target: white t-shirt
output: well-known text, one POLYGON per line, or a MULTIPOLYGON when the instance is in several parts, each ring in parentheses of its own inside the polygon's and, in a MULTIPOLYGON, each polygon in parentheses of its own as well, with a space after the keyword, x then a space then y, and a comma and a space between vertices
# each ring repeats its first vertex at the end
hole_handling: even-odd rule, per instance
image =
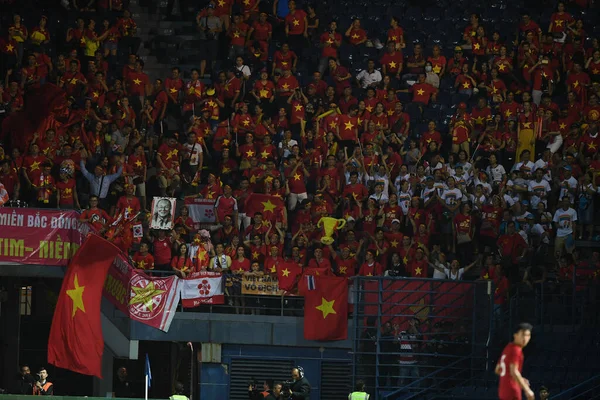
MULTIPOLYGON (((447 275, 445 273, 434 268, 433 277, 433 279, 447 279, 447 275)), ((437 261, 435 265, 439 268, 446 270, 448 269, 448 263, 444 264, 443 264, 438 261, 437 261)))
POLYGON ((458 201, 462 199, 462 193, 459 189, 455 188, 456 189, 447 189, 442 193, 441 198, 445 203, 447 205, 452 206, 457 205, 458 201))
POLYGON ((573 234, 573 223, 578 220, 577 213, 574 209, 570 208, 566 210, 560 207, 555 213, 553 218, 553 222, 557 224, 557 237, 564 237, 573 234))
POLYGON ((498 183, 502 182, 503 176, 507 175, 504 166, 499 164, 495 167, 488 166, 487 171, 487 173, 491 178, 493 182, 498 183))
POLYGON ((561 182, 561 188, 559 196, 560 201, 564 196, 568 196, 570 198, 570 202, 574 204, 575 196, 568 190, 577 188, 578 184, 578 182, 575 178, 571 176, 569 179, 566 179, 561 182), (565 186, 567 187, 562 187, 565 186))
POLYGON ((398 199, 398 204, 401 208, 404 215, 407 215, 410 206, 412 195, 412 191, 409 190, 409 192, 404 192, 400 191, 397 195, 398 199))
POLYGON ((535 162, 533 172, 541 168, 547 171, 543 177, 543 178, 549 182, 553 181, 552 180, 551 175, 551 170, 547 167, 549 167, 549 163, 540 158, 535 162))
POLYGON ((452 269, 444 268, 445 274, 448 280, 462 280, 462 278, 464 274, 465 269, 463 268, 459 268, 456 274, 453 274, 451 270, 452 269))
POLYGON ((547 207, 547 202, 546 197, 549 192, 550 194, 551 188, 548 182, 544 178, 539 182, 531 179, 528 183, 528 191, 533 194, 530 199, 531 205, 533 209, 536 209, 538 204, 542 201, 547 207))
POLYGON ((513 166, 512 171, 517 171, 521 170, 527 174, 531 174, 533 171, 535 166, 533 162, 529 161, 525 162, 520 162, 516 164, 513 166))
POLYGON ((202 146, 198 143, 191 144, 187 143, 183 144, 184 151, 185 149, 184 153, 189 153, 190 155, 189 163, 190 165, 195 166, 199 165, 199 162, 200 154, 203 153, 202 146))

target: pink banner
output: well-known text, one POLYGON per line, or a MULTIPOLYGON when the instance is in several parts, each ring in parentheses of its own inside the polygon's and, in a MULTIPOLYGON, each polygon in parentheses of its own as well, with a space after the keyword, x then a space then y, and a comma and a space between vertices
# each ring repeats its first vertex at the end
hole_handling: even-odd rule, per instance
POLYGON ((120 255, 115 258, 111 267, 110 268, 105 281, 103 292, 104 297, 107 299, 124 314, 129 315, 129 283, 131 276, 134 271, 124 256, 120 255))
POLYGON ((68 210, 52 210, 21 208, 0 208, 0 264, 26 264, 33 265, 66 266, 70 259, 81 245, 90 229, 86 223, 79 222, 79 212, 68 210))

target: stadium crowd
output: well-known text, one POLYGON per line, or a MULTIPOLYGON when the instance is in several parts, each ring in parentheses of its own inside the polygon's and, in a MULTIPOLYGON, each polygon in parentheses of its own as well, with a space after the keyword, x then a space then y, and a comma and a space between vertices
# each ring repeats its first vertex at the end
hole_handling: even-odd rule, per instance
POLYGON ((496 302, 504 303, 509 283, 533 281, 554 271, 558 280, 571 281, 575 263, 598 266, 599 258, 573 257, 576 239, 597 240, 594 227, 600 167, 598 125, 600 114, 600 42, 585 32, 593 28, 576 17, 589 6, 585 1, 558 3, 548 25, 542 26, 527 13, 509 31, 495 31, 474 14, 451 34, 458 40, 452 47, 407 41, 402 16, 391 16, 383 33, 365 31, 357 17, 347 26, 320 12, 320 4, 298 4, 293 0, 257 1, 210 0, 194 18, 203 59, 196 69, 183 71, 175 65, 169 76, 147 76, 144 61, 136 55, 141 43, 125 0, 72 0, 65 14, 70 27, 64 36, 54 35, 47 17, 28 10, 3 15, 0 44, 1 116, 0 179, 4 204, 84 210, 80 218, 101 230, 120 215, 137 218, 144 226, 143 238, 128 249, 138 268, 172 270, 183 276, 200 269, 267 275, 281 259, 291 259, 306 268, 327 267, 337 276, 380 275, 461 279, 493 279, 500 288, 496 302), (7 123, 51 83, 66 93, 64 106, 51 112, 44 129, 27 135, 7 123), (152 197, 178 198, 174 230, 149 230, 152 197), (182 200, 189 196, 215 200, 215 224, 206 228, 210 235, 200 234, 182 200), (247 198, 254 193, 268 194, 282 201, 269 215, 247 213, 247 198), (346 220, 333 245, 322 245, 323 230, 316 225, 324 215, 346 220), (551 245, 558 257, 556 269, 548 272, 545 257, 551 245))

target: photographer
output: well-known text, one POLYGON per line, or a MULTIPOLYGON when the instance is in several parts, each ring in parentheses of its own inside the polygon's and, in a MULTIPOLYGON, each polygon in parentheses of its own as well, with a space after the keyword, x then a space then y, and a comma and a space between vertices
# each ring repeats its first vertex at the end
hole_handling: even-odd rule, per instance
POLYGON ((309 381, 304 376, 304 371, 302 367, 299 366, 292 369, 292 382, 289 382, 289 386, 284 384, 282 391, 283 398, 290 398, 294 400, 305 400, 310 398, 310 393, 311 387, 309 381))
POLYGON ((47 371, 46 371, 45 367, 41 367, 37 375, 37 380, 33 389, 33 395, 52 396, 53 394, 53 385, 51 382, 47 381, 48 375, 47 371))
POLYGON ((35 382, 35 378, 31 375, 29 365, 23 365, 19 374, 17 375, 15 385, 12 392, 13 394, 26 395, 33 395, 33 386, 35 382))

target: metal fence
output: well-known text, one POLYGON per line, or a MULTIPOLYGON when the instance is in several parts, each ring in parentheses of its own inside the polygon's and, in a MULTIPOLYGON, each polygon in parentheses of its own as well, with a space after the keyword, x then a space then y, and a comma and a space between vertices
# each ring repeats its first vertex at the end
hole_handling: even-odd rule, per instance
POLYGON ((469 381, 488 369, 489 346, 493 324, 493 297, 494 289, 491 281, 464 282, 427 279, 414 279, 370 277, 353 279, 354 312, 353 325, 353 383, 360 379, 364 381, 375 399, 391 399, 428 393, 442 392, 469 381))

